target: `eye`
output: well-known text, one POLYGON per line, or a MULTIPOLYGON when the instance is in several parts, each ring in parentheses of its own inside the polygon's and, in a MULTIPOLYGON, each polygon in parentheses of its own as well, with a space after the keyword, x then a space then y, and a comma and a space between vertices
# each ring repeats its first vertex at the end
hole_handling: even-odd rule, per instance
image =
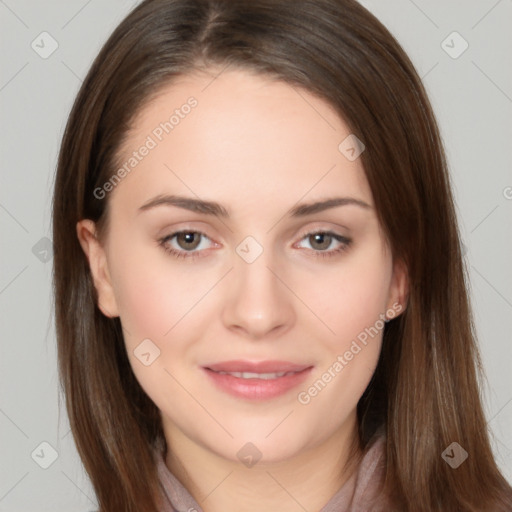
POLYGON ((317 231, 304 234, 302 240, 308 241, 312 247, 312 249, 315 253, 315 256, 326 257, 335 256, 348 249, 352 241, 351 239, 330 231, 317 231), (335 249, 332 248, 333 243, 338 245, 335 249))
MULTIPOLYGON (((184 230, 175 232, 158 240, 159 245, 168 253, 177 258, 193 258, 202 257, 201 253, 205 252, 206 247, 201 247, 203 239, 210 240, 208 236, 202 232, 190 230, 184 230)), ((350 245, 352 240, 348 238, 331 231, 317 231, 304 234, 301 239, 310 243, 315 256, 322 257, 326 257, 335 256, 346 250, 350 245), (335 248, 331 248, 334 244, 335 248)))
POLYGON ((205 247, 201 247, 202 237, 208 239, 207 235, 201 232, 189 230, 182 230, 164 237, 158 241, 165 251, 178 258, 193 258, 201 256, 197 253, 204 251, 205 247))

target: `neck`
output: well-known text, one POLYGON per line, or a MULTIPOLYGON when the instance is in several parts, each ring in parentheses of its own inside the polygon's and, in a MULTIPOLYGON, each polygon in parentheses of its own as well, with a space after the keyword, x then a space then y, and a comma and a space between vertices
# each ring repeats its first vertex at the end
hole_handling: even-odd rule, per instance
POLYGON ((359 464, 361 457, 361 452, 357 430, 357 423, 351 422, 350 428, 343 428, 319 444, 304 450, 291 458, 277 462, 259 462, 249 468, 237 461, 227 459, 195 443, 176 428, 165 428, 168 449, 166 455, 166 465, 173 474, 186 488, 205 512, 233 512, 241 510, 248 512, 258 512, 262 510, 278 510, 282 512, 296 512, 300 510, 319 511, 351 477, 359 464))

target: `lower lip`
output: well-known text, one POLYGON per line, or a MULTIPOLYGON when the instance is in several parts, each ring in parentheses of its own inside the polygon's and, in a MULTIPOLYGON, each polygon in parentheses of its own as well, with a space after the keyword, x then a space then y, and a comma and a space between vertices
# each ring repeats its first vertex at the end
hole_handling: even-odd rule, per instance
POLYGON ((209 377, 218 388, 231 395, 240 398, 254 400, 264 400, 273 398, 284 394, 300 384, 308 377, 313 367, 310 367, 299 372, 289 375, 266 380, 257 378, 245 379, 226 374, 220 374, 207 368, 203 368, 209 377))

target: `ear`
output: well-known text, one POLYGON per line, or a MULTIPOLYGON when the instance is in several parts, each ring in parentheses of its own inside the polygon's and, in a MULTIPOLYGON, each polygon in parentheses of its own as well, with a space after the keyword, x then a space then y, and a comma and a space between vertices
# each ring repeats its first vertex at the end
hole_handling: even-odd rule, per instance
POLYGON ((402 259, 396 259, 393 264, 393 272, 389 292, 387 308, 387 315, 388 319, 395 318, 404 312, 407 306, 409 291, 409 279, 406 265, 402 259))
POLYGON ((111 318, 119 316, 118 309, 111 282, 105 250, 96 236, 96 227, 94 221, 85 219, 78 222, 76 226, 77 234, 80 244, 88 260, 98 298, 98 306, 104 315, 111 318))

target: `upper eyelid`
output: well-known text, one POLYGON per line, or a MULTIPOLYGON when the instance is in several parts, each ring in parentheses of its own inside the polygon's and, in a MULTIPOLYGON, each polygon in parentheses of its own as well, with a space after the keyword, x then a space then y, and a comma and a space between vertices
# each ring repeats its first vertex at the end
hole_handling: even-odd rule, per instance
MULTIPOLYGON (((342 229, 344 230, 351 231, 351 228, 346 225, 331 221, 323 221, 311 221, 306 224, 314 224, 313 227, 305 229, 291 228, 287 231, 301 232, 304 234, 319 231, 325 232, 330 231, 338 231, 342 229), (325 226, 326 224, 336 225, 336 227, 325 226)), ((209 223, 198 221, 176 223, 184 226, 180 226, 173 229, 168 233, 173 234, 185 231, 190 232, 196 232, 204 234, 208 237, 207 231, 210 231, 209 223), (192 227, 196 224, 209 226, 207 229, 201 227, 192 227)), ((165 232, 168 228, 164 228, 159 232, 165 232)))

